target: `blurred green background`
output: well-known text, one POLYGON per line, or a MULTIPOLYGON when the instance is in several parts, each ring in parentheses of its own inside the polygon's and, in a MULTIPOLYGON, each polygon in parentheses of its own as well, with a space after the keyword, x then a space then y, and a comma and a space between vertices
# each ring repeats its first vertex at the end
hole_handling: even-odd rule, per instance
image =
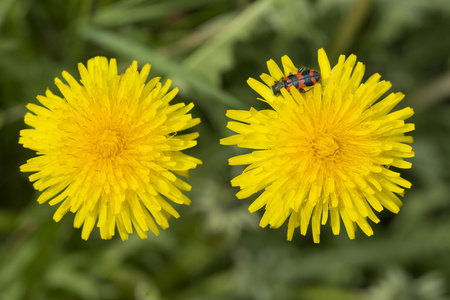
POLYGON ((319 0, 232 0, 177 0, 155 1, 133 0, 66 1, 54 0, 0 0, 0 299, 153 299, 197 300, 210 299, 302 299, 421 300, 450 299, 450 162, 450 1, 446 0, 319 0), (324 226, 320 245, 313 244, 310 232, 304 238, 297 231, 292 242, 286 241, 286 225, 277 230, 258 228, 261 212, 250 214, 247 209, 253 199, 238 200, 229 182, 243 168, 227 166, 227 158, 246 151, 219 145, 219 139, 232 134, 226 127, 226 109, 264 108, 264 103, 256 100, 257 94, 247 86, 246 79, 267 72, 266 61, 271 58, 279 63, 282 55, 287 54, 297 64, 317 68, 317 48, 325 47, 333 66, 339 54, 355 54, 366 66, 366 78, 377 72, 394 85, 390 92, 403 91, 407 96, 398 108, 412 106, 416 112, 412 120, 416 125, 413 168, 402 173, 414 185, 406 193, 403 207, 397 216, 385 211, 380 214, 381 223, 373 226, 375 236, 367 237, 358 229, 356 240, 349 240, 344 230, 339 236, 333 236, 328 225, 324 226), (97 55, 117 58, 121 73, 133 61, 152 64, 152 75, 173 79, 180 92, 176 101, 195 102, 194 116, 201 117, 199 145, 187 152, 202 159, 204 163, 191 173, 191 206, 174 206, 181 214, 181 219, 172 219, 168 230, 143 241, 135 234, 123 243, 118 236, 108 241, 101 240, 96 228, 88 241, 81 240, 81 230, 72 228, 74 214, 68 213, 59 224, 51 220, 56 207, 36 203, 37 195, 25 174, 19 173, 19 166, 35 154, 18 145, 19 131, 24 128, 25 105, 44 93, 47 87, 57 94, 54 78, 66 70, 78 79, 77 64, 97 55))

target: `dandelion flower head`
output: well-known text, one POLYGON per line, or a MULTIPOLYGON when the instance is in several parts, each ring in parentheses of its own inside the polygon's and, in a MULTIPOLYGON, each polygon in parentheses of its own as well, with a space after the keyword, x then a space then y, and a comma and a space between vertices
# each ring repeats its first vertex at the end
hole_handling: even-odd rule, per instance
POLYGON ((262 191, 248 209, 253 212, 266 207, 259 226, 278 228, 289 218, 287 236, 290 241, 297 227, 304 236, 310 223, 314 242, 319 243, 321 227, 329 220, 333 234, 339 234, 342 219, 349 238, 354 239, 357 226, 369 237, 374 232, 367 221, 380 222, 376 214, 385 208, 394 213, 398 213, 402 203, 398 196, 403 196, 405 188, 410 188, 411 183, 401 177, 399 172, 391 168, 406 169, 411 167, 411 163, 403 159, 415 156, 411 146, 412 138, 404 133, 414 130, 414 124, 404 122, 415 113, 408 107, 395 111, 391 111, 405 96, 399 92, 390 94, 379 100, 392 85, 389 81, 380 81, 380 74, 374 74, 361 84, 365 68, 352 54, 348 57, 341 55, 336 65, 332 69, 324 49, 319 49, 318 58, 322 80, 305 93, 291 87, 290 92, 283 88, 280 95, 274 95, 271 87, 281 78, 297 73, 297 69, 287 55, 282 58, 283 72, 272 59, 267 62, 269 73, 260 75, 263 83, 251 78, 247 82, 272 108, 258 111, 252 107, 249 111, 229 110, 226 115, 235 121, 228 122, 228 128, 237 133, 221 140, 221 144, 253 149, 252 153, 231 157, 229 165, 248 165, 243 172, 230 182, 241 189, 236 195, 240 200, 262 191))
POLYGON ((123 241, 133 232, 133 226, 141 238, 146 238, 149 229, 158 236, 158 225, 164 229, 169 226, 168 218, 180 216, 167 200, 180 204, 189 204, 190 200, 181 192, 192 188, 179 176, 187 176, 189 170, 195 168, 201 161, 180 151, 195 146, 198 133, 179 134, 179 132, 197 125, 201 121, 188 114, 194 104, 186 105, 182 103, 169 104, 179 90, 170 88, 171 80, 161 84, 159 78, 154 78, 146 83, 150 70, 150 65, 145 65, 139 73, 136 61, 122 74, 118 75, 116 60, 96 57, 89 60, 86 67, 82 64, 78 64, 81 80, 79 84, 68 72, 61 73, 67 84, 56 78, 55 83, 64 97, 57 96, 47 89, 45 96, 36 97, 42 106, 28 103, 27 107, 32 113, 25 114, 25 123, 34 128, 21 130, 19 143, 37 152, 37 156, 30 159, 20 168, 22 172, 34 172, 29 177, 36 190, 42 191, 38 199, 39 204, 48 201, 50 205, 60 204, 54 215, 54 220, 59 221, 69 211, 75 213, 74 228, 82 227, 82 238, 87 240, 96 223, 104 240, 114 236, 116 227, 123 241))

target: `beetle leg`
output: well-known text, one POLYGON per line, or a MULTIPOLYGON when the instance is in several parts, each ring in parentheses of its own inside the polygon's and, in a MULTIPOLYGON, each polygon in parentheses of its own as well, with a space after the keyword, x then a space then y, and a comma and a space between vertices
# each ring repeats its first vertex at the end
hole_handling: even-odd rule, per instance
POLYGON ((314 87, 312 87, 307 90, 303 89, 305 88, 300 88, 300 90, 299 88, 300 92, 305 93, 312 89, 314 87))

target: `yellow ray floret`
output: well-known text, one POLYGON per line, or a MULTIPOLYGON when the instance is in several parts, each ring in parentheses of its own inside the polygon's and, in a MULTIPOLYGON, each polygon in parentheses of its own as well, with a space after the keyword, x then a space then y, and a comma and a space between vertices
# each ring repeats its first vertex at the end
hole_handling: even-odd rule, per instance
POLYGON ((135 229, 141 238, 146 238, 148 229, 158 236, 158 225, 164 229, 168 227, 168 218, 180 216, 167 200, 180 204, 189 204, 190 200, 181 191, 190 191, 190 186, 175 174, 187 174, 188 170, 195 168, 201 161, 180 151, 196 145, 197 132, 183 135, 179 132, 197 125, 201 121, 188 114, 194 104, 169 104, 177 93, 177 88, 169 91, 171 83, 168 79, 164 85, 159 82, 160 78, 154 78, 146 83, 150 70, 150 65, 145 65, 139 73, 135 61, 124 73, 118 76, 115 58, 109 61, 104 57, 96 57, 88 61, 86 68, 82 63, 78 65, 81 77, 80 84, 67 72, 61 73, 67 84, 56 78, 55 83, 64 97, 55 96, 49 89, 44 96, 36 97, 43 106, 32 104, 26 106, 32 112, 25 115, 25 123, 34 128, 22 130, 19 142, 25 147, 36 151, 38 155, 19 168, 24 172, 32 172, 30 179, 38 191, 42 191, 38 199, 39 204, 48 201, 50 205, 60 204, 54 215, 55 221, 59 221, 69 211, 76 213, 74 224, 76 228, 83 226, 82 238, 87 240, 96 223, 102 239, 111 239, 117 229, 123 241, 135 229))
POLYGON ((251 78, 247 82, 273 109, 258 111, 252 108, 248 111, 231 110, 226 113, 228 117, 235 120, 228 123, 228 128, 238 134, 220 140, 221 144, 253 149, 251 153, 234 157, 229 160, 230 165, 248 165, 242 174, 231 180, 232 185, 240 187, 237 197, 241 199, 263 191, 248 209, 253 212, 265 207, 265 212, 259 225, 278 228, 288 219, 288 240, 292 239, 295 228, 300 227, 300 233, 305 235, 310 223, 314 242, 320 242, 320 229, 329 219, 333 234, 339 234, 341 219, 350 238, 354 239, 357 226, 367 235, 372 235, 373 231, 367 220, 379 222, 374 210, 378 212, 385 208, 397 214, 402 204, 397 195, 403 195, 405 189, 412 185, 389 167, 410 168, 411 164, 403 159, 415 156, 411 146, 404 143, 412 143, 412 137, 404 135, 414 129, 414 124, 404 122, 415 113, 408 107, 392 113, 392 109, 405 97, 402 93, 392 93, 383 99, 378 100, 391 86, 390 82, 382 81, 377 73, 361 84, 365 69, 364 65, 356 60, 356 56, 351 55, 347 58, 341 54, 337 64, 332 69, 324 50, 320 49, 317 54, 322 80, 305 94, 294 88, 288 92, 283 88, 280 95, 274 95, 270 87, 281 78, 296 72, 295 66, 287 56, 282 57, 284 72, 271 60, 267 62, 269 73, 261 75, 263 83, 251 78))

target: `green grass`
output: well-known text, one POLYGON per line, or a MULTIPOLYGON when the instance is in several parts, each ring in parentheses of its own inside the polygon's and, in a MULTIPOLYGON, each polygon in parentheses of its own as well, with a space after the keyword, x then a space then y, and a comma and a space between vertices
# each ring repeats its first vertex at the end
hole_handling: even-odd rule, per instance
POLYGON ((300 299, 311 300, 334 299, 389 300, 405 299, 449 300, 450 272, 450 105, 450 38, 450 5, 447 0, 352 1, 262 0, 215 0, 117 1, 1 0, 0 8, 0 299, 168 299, 182 300, 231 299, 300 299), (281 55, 288 54, 297 64, 317 68, 317 48, 325 47, 333 66, 340 54, 355 54, 366 66, 366 80, 370 74, 379 73, 393 84, 392 92, 401 91, 407 95, 400 106, 411 106, 417 112, 412 119, 415 124, 413 168, 402 173, 413 185, 403 198, 404 204, 399 214, 381 213, 381 223, 373 225, 375 235, 368 238, 359 230, 355 240, 349 240, 345 233, 335 237, 326 226, 319 245, 313 244, 310 232, 304 237, 297 233, 292 242, 286 241, 287 225, 277 230, 258 228, 260 213, 250 214, 247 209, 253 199, 238 200, 229 182, 241 169, 227 166, 227 159, 241 151, 219 145, 219 139, 232 133, 226 129, 225 110, 232 109, 264 108, 257 95, 246 83, 248 77, 256 78, 266 70, 266 61, 271 58, 280 63, 281 55), (37 193, 18 167, 35 154, 18 144, 19 131, 24 128, 25 104, 33 102, 49 88, 56 93, 57 89, 53 82, 65 70, 76 76, 77 64, 97 55, 116 57, 121 72, 134 60, 152 65, 151 75, 170 79, 181 89, 176 101, 195 102, 194 116, 201 117, 199 146, 187 152, 205 161, 190 175, 192 206, 175 208, 182 214, 159 236, 142 240, 135 234, 125 243, 118 237, 108 241, 101 240, 95 230, 88 241, 81 240, 81 230, 72 228, 73 214, 69 214, 58 224, 51 219, 56 208, 37 204, 37 193))

